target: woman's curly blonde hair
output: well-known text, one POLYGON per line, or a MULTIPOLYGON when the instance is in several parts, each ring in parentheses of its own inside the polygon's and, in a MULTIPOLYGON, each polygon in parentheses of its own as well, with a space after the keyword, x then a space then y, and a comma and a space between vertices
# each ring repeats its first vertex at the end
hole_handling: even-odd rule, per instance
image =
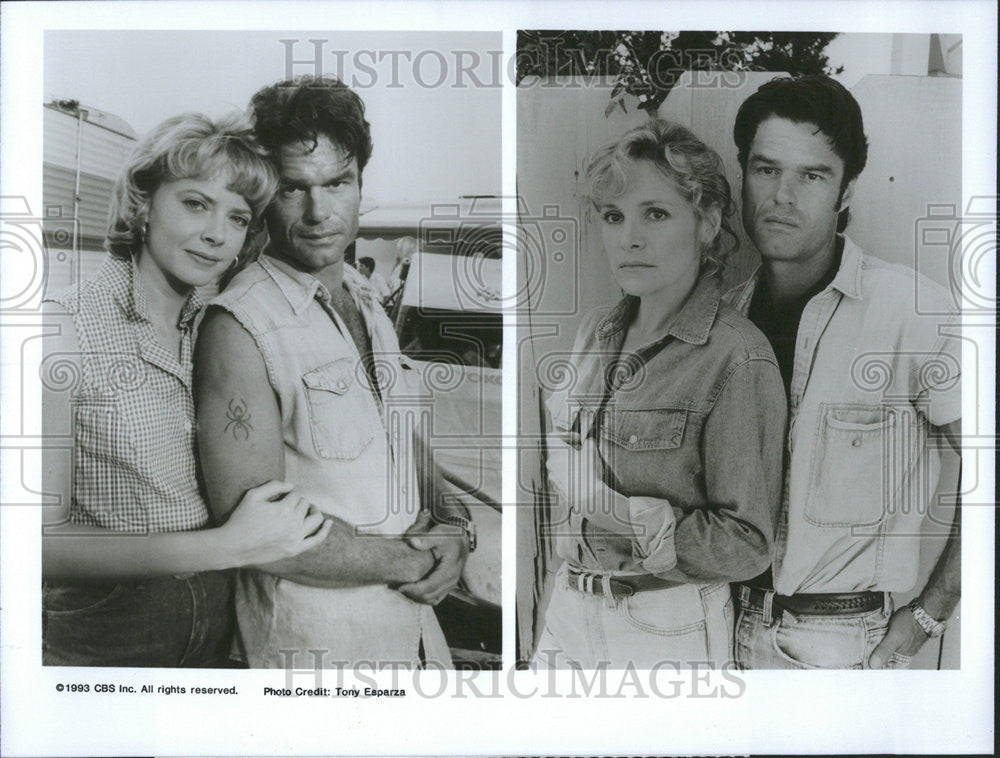
POLYGON ((181 179, 213 176, 222 170, 228 177, 227 189, 245 198, 254 216, 238 261, 244 266, 255 251, 259 251, 259 238, 263 231, 262 215, 277 189, 278 175, 266 153, 253 138, 250 123, 242 113, 234 112, 216 121, 202 114, 188 113, 165 120, 144 136, 134 148, 115 183, 110 205, 106 248, 114 255, 127 258, 141 250, 152 196, 163 183, 181 179))
POLYGON ((729 221, 735 208, 721 158, 688 129, 676 123, 661 119, 654 119, 625 133, 621 137, 597 150, 590 158, 585 169, 588 201, 595 210, 604 202, 624 194, 634 179, 634 166, 639 161, 649 161, 674 182, 678 190, 691 204, 699 221, 703 221, 710 210, 718 208, 721 216, 720 228, 714 239, 702 249, 702 265, 716 275, 721 275, 730 252, 738 241, 729 221))

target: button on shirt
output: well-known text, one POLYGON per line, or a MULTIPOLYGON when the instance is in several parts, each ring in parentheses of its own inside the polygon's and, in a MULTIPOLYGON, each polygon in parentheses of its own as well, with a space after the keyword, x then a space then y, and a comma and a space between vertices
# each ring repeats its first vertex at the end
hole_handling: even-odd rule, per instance
POLYGON ((635 316, 639 300, 628 296, 616 306, 597 310, 584 318, 571 355, 570 386, 558 386, 547 401, 556 431, 578 431, 583 437, 594 432, 611 487, 630 498, 630 519, 637 530, 632 538, 606 531, 574 515, 560 499, 553 514, 557 553, 574 565, 588 569, 628 573, 652 573, 681 582, 703 582, 748 579, 762 571, 770 561, 774 523, 780 502, 782 441, 785 427, 785 400, 777 365, 767 341, 749 321, 722 302, 714 279, 703 277, 659 342, 659 350, 644 362, 620 353, 628 326, 635 316), (605 404, 605 376, 613 375, 612 390, 605 404))
POLYGON ((81 352, 81 376, 71 398, 74 428, 74 474, 69 520, 124 532, 164 532, 200 529, 209 523, 209 511, 200 493, 196 477, 194 409, 191 393, 192 347, 195 319, 201 305, 193 292, 183 306, 178 325, 181 331, 181 351, 179 359, 158 342, 134 261, 109 255, 94 280, 52 299, 71 313, 81 352))
MULTIPOLYGON (((948 443, 932 429, 958 420, 961 414, 959 315, 945 289, 910 269, 866 255, 846 236, 841 263, 833 282, 811 298, 802 313, 797 332, 789 397, 788 465, 773 568, 775 590, 780 594, 911 590, 917 579, 921 522, 939 481, 941 448, 948 443)), ((735 306, 746 313, 760 279, 759 273, 729 294, 735 306)))

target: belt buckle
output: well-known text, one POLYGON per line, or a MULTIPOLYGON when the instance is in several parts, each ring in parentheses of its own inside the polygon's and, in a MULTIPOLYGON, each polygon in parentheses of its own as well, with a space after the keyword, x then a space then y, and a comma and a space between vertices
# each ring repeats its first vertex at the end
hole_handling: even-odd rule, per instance
POLYGON ((584 594, 593 594, 593 586, 594 574, 590 572, 581 570, 581 571, 576 572, 576 590, 584 594))

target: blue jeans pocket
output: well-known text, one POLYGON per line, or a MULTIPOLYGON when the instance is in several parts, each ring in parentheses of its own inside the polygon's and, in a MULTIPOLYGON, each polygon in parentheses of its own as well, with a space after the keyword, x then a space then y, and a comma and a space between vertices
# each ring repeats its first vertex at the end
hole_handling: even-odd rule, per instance
POLYGON ((43 583, 43 590, 42 599, 44 612, 64 616, 68 614, 81 614, 91 611, 95 611, 110 603, 123 592, 123 585, 119 583, 71 584, 57 584, 43 583))
POLYGON ((770 629, 773 651, 779 658, 796 668, 809 669, 863 669, 870 651, 863 617, 823 617, 795 616, 785 611, 780 622, 770 629))
POLYGON ((225 660, 231 640, 233 620, 231 583, 226 572, 209 572, 184 579, 161 577, 132 582, 80 584, 43 584, 42 643, 44 665, 171 667, 180 666, 214 666, 225 660))

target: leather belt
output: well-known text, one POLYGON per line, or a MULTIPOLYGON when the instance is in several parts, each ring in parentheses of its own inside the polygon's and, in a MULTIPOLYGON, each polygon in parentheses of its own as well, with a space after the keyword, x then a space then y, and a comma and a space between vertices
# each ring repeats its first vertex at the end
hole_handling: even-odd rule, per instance
POLYGON ((663 579, 651 574, 627 575, 613 575, 605 573, 588 571, 571 568, 568 571, 569 584, 571 588, 586 594, 601 596, 606 596, 605 589, 609 589, 612 597, 628 597, 640 592, 659 590, 677 586, 682 583, 674 581, 663 579))
POLYGON ((786 610, 793 614, 806 615, 824 615, 831 616, 863 614, 886 606, 886 593, 878 592, 797 594, 790 596, 776 595, 772 591, 760 589, 746 585, 741 585, 740 596, 742 603, 762 610, 767 607, 767 594, 771 593, 771 608, 786 610))

